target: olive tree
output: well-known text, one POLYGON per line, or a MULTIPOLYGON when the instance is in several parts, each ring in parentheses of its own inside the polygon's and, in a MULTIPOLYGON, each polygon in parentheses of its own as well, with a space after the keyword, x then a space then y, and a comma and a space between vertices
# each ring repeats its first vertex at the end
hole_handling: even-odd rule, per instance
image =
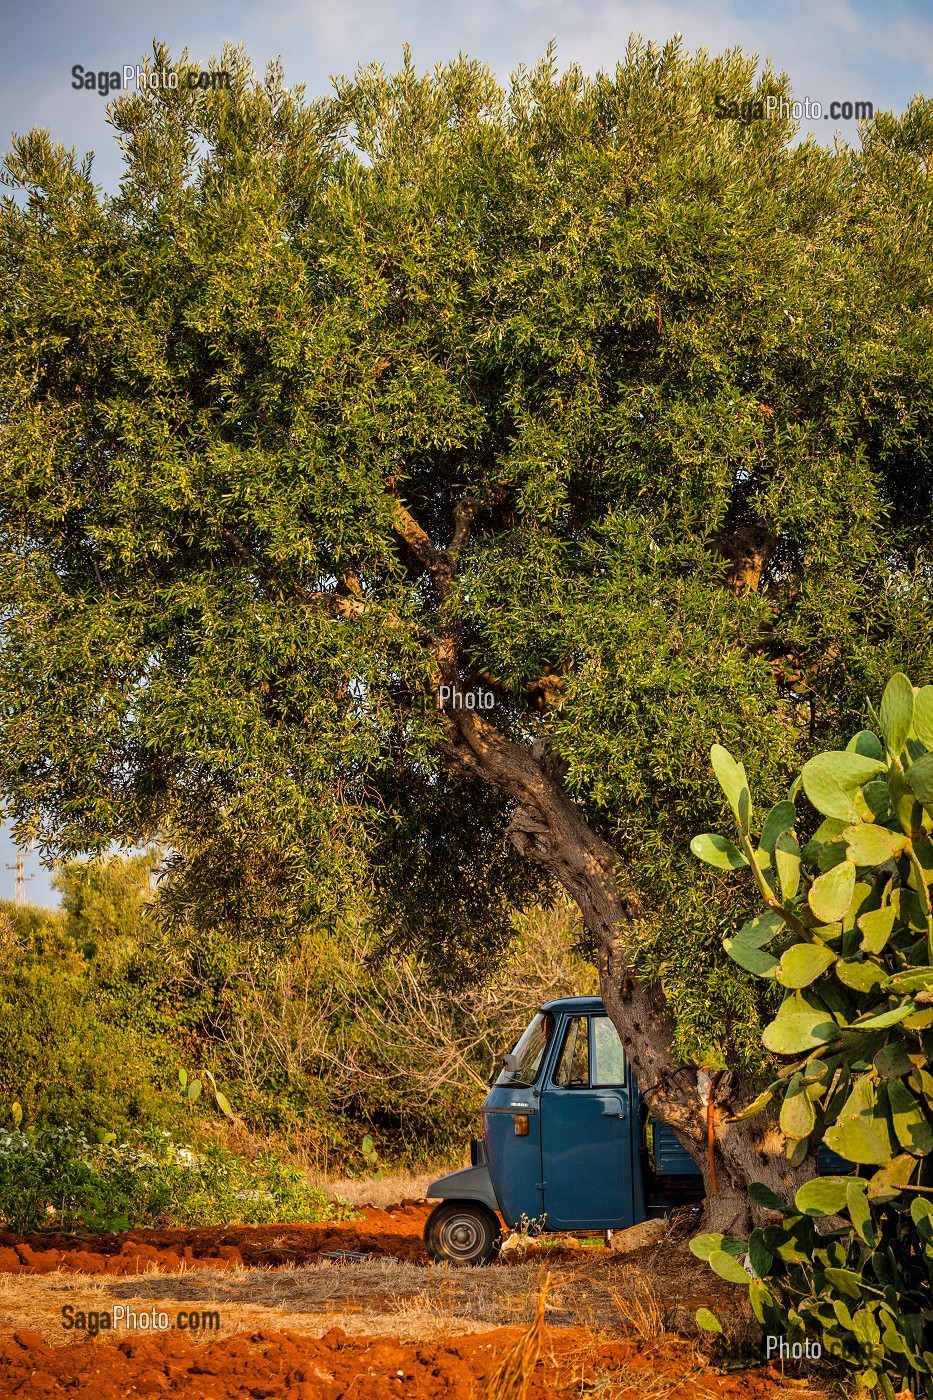
MULTIPOLYGON (((877 119, 859 152, 792 145, 792 122, 722 120, 717 109, 787 92, 786 81, 736 51, 717 58, 634 41, 615 70, 590 79, 547 58, 503 88, 483 66, 463 58, 426 74, 363 69, 318 100, 285 89, 277 66, 257 81, 241 51, 224 53, 230 88, 157 87, 119 98, 109 109, 126 168, 115 195, 95 188, 90 167, 37 130, 14 141, 0 235, 0 504, 2 609, 0 783, 18 828, 60 855, 157 838, 174 851, 160 888, 165 917, 265 930, 271 939, 360 902, 393 942, 418 943, 451 980, 482 969, 512 935, 512 913, 561 885, 582 910, 606 999, 652 1111, 673 1125, 707 1173, 706 1120, 694 1068, 732 1069, 731 1106, 751 1096, 768 1059, 757 1038, 769 993, 721 955, 720 936, 754 897, 697 874, 688 840, 721 814, 705 758, 712 740, 747 754, 756 791, 777 796, 817 736, 825 743, 858 716, 865 694, 894 660, 922 681, 929 671, 930 337, 928 106, 877 119)), ((721 1142, 714 1220, 741 1224, 749 1176, 787 1185, 777 1126, 742 1120, 721 1142)), ((171 56, 157 45, 150 64, 170 70, 171 56)))

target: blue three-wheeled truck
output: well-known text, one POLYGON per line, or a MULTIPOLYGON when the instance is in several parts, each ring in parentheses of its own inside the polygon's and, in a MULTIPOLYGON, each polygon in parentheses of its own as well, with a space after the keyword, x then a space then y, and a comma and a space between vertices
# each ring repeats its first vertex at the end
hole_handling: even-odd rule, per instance
MULTIPOLYGON (((483 1134, 471 1147, 472 1166, 441 1178, 429 1188, 429 1197, 442 1199, 425 1224, 424 1240, 433 1261, 465 1266, 489 1263, 497 1256, 502 1238, 500 1216, 508 1228, 558 1232, 622 1230, 678 1205, 703 1199, 703 1176, 671 1129, 649 1117, 617 1033, 598 997, 576 997, 550 1001, 538 1011, 511 1053, 504 1057, 503 1066, 482 1107, 483 1134)), ((835 1154, 821 1148, 820 1171, 846 1171, 854 1168, 835 1154)))
POLYGON ((702 1174, 671 1130, 648 1117, 617 1033, 597 996, 552 1000, 538 1011, 504 1064, 482 1107, 483 1136, 471 1145, 472 1166, 437 1180, 427 1194, 441 1200, 425 1224, 425 1245, 434 1262, 468 1265, 492 1262, 502 1242, 500 1217, 508 1227, 560 1232, 621 1230, 676 1205, 703 1198, 702 1174))

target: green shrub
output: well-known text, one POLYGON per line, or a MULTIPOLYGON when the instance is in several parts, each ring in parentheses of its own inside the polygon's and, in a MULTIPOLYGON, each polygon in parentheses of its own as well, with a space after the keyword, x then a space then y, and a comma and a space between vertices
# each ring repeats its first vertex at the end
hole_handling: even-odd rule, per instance
POLYGON ((933 685, 916 689, 898 672, 885 688, 875 731, 862 730, 844 750, 819 754, 807 762, 787 797, 756 823, 743 766, 715 745, 712 764, 738 824, 738 845, 710 832, 693 839, 693 852, 716 867, 749 871, 767 907, 724 944, 731 957, 744 968, 785 988, 784 1000, 762 1036, 768 1050, 791 1059, 775 1081, 739 1116, 749 1116, 777 1100, 790 1163, 801 1164, 821 1141, 857 1166, 855 1175, 808 1180, 789 1208, 759 1185, 750 1192, 753 1202, 782 1212, 782 1222, 754 1231, 748 1242, 701 1235, 692 1245, 722 1277, 749 1285, 755 1314, 770 1333, 801 1341, 817 1326, 825 1353, 838 1358, 866 1388, 891 1400, 901 1387, 933 1397, 933 1352, 930 1348, 933 1276, 933 1172, 933 685), (801 789, 823 819, 809 841, 799 842, 796 801, 801 789), (813 1221, 837 1216, 845 1223, 817 1234, 813 1221), (754 1282, 735 1256, 747 1251, 754 1282))
MULTIPOLYGON (((186 1116, 178 1094, 166 1087, 177 1074, 178 1052, 146 1024, 138 988, 134 994, 138 1017, 114 1014, 113 997, 102 988, 102 954, 89 955, 75 943, 63 918, 53 911, 14 911, 6 907, 7 928, 13 932, 0 947, 0 1104, 20 1101, 27 1124, 50 1126, 72 1126, 92 1134, 97 1124, 107 1121, 122 1138, 151 1125, 177 1132, 183 1129, 186 1116)), ((124 997, 128 1014, 134 997, 129 987, 124 997)))
POLYGON ((0 1222, 11 1231, 23 1233, 54 1229, 67 1232, 116 1231, 145 1226, 203 1226, 226 1224, 290 1223, 352 1218, 352 1208, 343 1202, 329 1202, 324 1193, 309 1186, 303 1173, 267 1153, 248 1161, 215 1144, 200 1153, 175 1143, 164 1132, 142 1147, 90 1141, 81 1133, 65 1128, 30 1134, 11 1132, 0 1134, 0 1222))

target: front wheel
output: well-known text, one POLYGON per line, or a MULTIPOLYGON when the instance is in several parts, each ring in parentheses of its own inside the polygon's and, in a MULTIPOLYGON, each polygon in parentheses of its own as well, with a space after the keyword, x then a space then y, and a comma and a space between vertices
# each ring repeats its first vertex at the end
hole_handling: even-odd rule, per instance
POLYGON ((427 1220, 424 1231, 424 1242, 428 1253, 433 1262, 462 1266, 488 1265, 497 1257, 502 1243, 501 1225, 495 1213, 482 1203, 473 1201, 445 1201, 436 1207, 427 1220))

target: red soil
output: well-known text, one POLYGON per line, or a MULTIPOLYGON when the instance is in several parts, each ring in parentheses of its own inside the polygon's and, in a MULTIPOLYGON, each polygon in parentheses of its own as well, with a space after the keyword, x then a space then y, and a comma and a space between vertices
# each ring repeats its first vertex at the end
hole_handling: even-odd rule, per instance
MULTIPOLYGON (((198 1343, 177 1329, 141 1336, 108 1332, 94 1339, 75 1336, 64 1345, 49 1346, 36 1332, 21 1330, 0 1339, 0 1397, 118 1400, 136 1396, 168 1396, 199 1400, 397 1400, 478 1400, 484 1380, 521 1333, 517 1328, 501 1328, 481 1334, 408 1343, 383 1338, 349 1337, 336 1327, 319 1339, 287 1331, 243 1333, 198 1343)), ((430 1206, 410 1201, 388 1209, 365 1208, 362 1220, 337 1224, 145 1230, 78 1240, 66 1236, 38 1235, 25 1239, 0 1233, 0 1271, 24 1273, 72 1272, 134 1274, 149 1268, 275 1266, 313 1261, 326 1252, 344 1250, 427 1262, 420 1235, 430 1206)), ((780 1392, 781 1380, 759 1370, 720 1376, 698 1368, 690 1343, 669 1337, 656 1346, 625 1339, 599 1346, 591 1334, 569 1328, 547 1328, 541 1358, 528 1387, 526 1400, 578 1400, 582 1391, 602 1390, 611 1376, 611 1395, 636 1400, 661 1388, 671 1400, 769 1400, 780 1392)))
POLYGON ((223 1270, 236 1266, 279 1266, 312 1262, 328 1252, 343 1250, 426 1262, 421 1233, 431 1207, 423 1202, 409 1201, 387 1209, 363 1208, 363 1220, 312 1225, 224 1226, 193 1229, 140 1229, 121 1234, 103 1234, 81 1240, 55 1233, 22 1237, 0 1232, 0 1273, 47 1273, 55 1271, 127 1275, 145 1272, 154 1265, 169 1271, 184 1267, 213 1267, 223 1270))
MULTIPOLYGON (((516 1328, 411 1345, 380 1338, 349 1338, 337 1327, 318 1340, 287 1332, 242 1334, 198 1347, 175 1333, 114 1343, 86 1342, 48 1348, 37 1334, 22 1331, 0 1341, 0 1394, 27 1397, 66 1397, 70 1400, 121 1400, 130 1396, 169 1396, 202 1400, 276 1400, 280 1397, 309 1400, 475 1400, 478 1380, 491 1371, 505 1348, 521 1334, 516 1328)), ((638 1397, 662 1375, 679 1382, 668 1394, 670 1400, 767 1400, 778 1392, 781 1381, 759 1371, 730 1375, 696 1374, 688 1345, 666 1343, 663 1353, 628 1341, 597 1346, 584 1334, 568 1330, 547 1332, 542 1357, 527 1390, 527 1400, 553 1400, 575 1396, 600 1373, 616 1375, 613 1395, 638 1397)))

